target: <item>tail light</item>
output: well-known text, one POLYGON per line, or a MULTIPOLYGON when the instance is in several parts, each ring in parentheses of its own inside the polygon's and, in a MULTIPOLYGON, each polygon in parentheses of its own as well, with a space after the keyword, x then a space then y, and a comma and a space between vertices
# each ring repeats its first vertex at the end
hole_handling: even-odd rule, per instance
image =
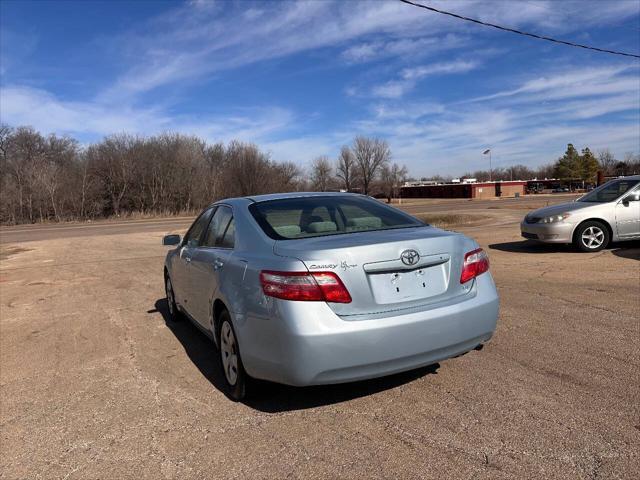
POLYGON ((483 249, 479 248, 465 254, 463 266, 460 281, 461 285, 469 281, 483 273, 489 271, 489 260, 486 253, 483 249))
POLYGON ((338 276, 332 272, 296 272, 262 271, 260 275, 260 282, 265 295, 286 300, 307 301, 323 301, 337 303, 350 303, 352 299, 348 291, 338 276))
POLYGON ((260 284, 265 295, 286 300, 331 302, 336 303, 351 303, 351 295, 338 276, 332 272, 276 272, 264 269, 260 274, 260 284))

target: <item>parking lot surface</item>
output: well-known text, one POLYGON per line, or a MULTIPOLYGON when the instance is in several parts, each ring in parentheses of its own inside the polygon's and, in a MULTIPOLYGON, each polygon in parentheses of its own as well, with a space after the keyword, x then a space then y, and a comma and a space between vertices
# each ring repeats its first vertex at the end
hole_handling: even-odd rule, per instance
POLYGON ((619 244, 596 254, 580 254, 567 247, 530 244, 519 237, 518 222, 532 202, 528 203, 480 202, 457 206, 451 202, 416 202, 403 206, 412 213, 442 211, 441 204, 463 213, 483 215, 483 224, 456 229, 473 237, 489 252, 492 271, 501 296, 501 312, 496 335, 484 349, 419 370, 366 382, 300 389, 264 383, 258 396, 243 403, 232 403, 221 393, 222 377, 213 345, 191 324, 168 322, 161 275, 165 250, 159 243, 164 232, 184 229, 189 221, 130 224, 115 233, 101 228, 74 234, 57 229, 35 238, 2 230, 0 277, 0 478, 559 478, 640 478, 640 244, 619 244))

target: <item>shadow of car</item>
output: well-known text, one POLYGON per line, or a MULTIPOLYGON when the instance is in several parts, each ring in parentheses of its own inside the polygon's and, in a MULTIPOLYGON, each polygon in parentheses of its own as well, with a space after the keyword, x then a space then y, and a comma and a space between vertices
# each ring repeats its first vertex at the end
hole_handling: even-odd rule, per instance
POLYGON ((549 244, 526 240, 489 244, 489 249, 497 250, 514 253, 531 253, 535 254, 561 252, 571 252, 575 251, 571 245, 557 244, 549 244))
MULTIPOLYGON (((517 253, 542 254, 543 253, 563 253, 578 252, 571 244, 556 244, 544 243, 527 240, 516 241, 490 244, 489 249, 497 250, 506 252, 517 253)), ((640 241, 630 241, 626 242, 617 242, 609 245, 605 250, 611 250, 614 255, 625 258, 630 258, 640 260, 640 241)))
MULTIPOLYGON (((373 394, 400 386, 430 374, 436 374, 440 365, 437 363, 429 366, 393 375, 363 381, 331 385, 303 387, 294 387, 263 381, 253 380, 258 383, 257 394, 244 400, 244 404, 259 411, 271 413, 300 410, 338 403, 373 394)), ((225 379, 218 360, 218 352, 213 342, 189 321, 173 322, 170 318, 166 297, 155 301, 155 307, 147 313, 160 313, 169 329, 182 345, 189 358, 207 380, 219 391, 225 392, 225 379)))
POLYGON ((611 249, 613 254, 619 257, 631 259, 638 261, 640 261, 640 240, 636 241, 626 242, 623 246, 617 245, 613 246, 618 248, 611 249))

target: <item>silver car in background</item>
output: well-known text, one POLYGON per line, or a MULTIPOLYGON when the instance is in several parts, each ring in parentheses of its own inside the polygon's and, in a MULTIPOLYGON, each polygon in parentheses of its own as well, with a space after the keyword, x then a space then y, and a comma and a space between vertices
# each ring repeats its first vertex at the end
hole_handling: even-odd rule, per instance
POLYGON ((431 364, 470 351, 492 338, 498 317, 498 297, 485 252, 470 238, 426 225, 410 215, 365 196, 356 194, 292 193, 228 199, 209 206, 199 215, 182 240, 176 235, 165 237, 163 243, 177 246, 167 253, 164 272, 167 299, 171 317, 177 320, 184 314, 216 342, 230 398, 243 399, 251 377, 298 386, 348 382, 391 374, 431 364))
POLYGON ((581 251, 594 252, 605 248, 610 242, 640 239, 640 175, 636 175, 612 180, 593 190, 575 201, 547 207, 533 211, 526 215, 521 224, 521 233, 524 238, 550 243, 572 243, 581 251))

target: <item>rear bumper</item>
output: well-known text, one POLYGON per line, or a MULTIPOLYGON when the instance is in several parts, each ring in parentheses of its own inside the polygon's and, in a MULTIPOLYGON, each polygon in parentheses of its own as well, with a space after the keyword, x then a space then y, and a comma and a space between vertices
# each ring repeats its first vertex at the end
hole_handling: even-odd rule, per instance
POLYGON ((338 383, 353 381, 382 376, 425 366, 465 352, 490 339, 496 328, 499 304, 496 288, 489 273, 477 278, 468 299, 459 303, 412 313, 375 319, 346 320, 338 316, 324 303, 274 301, 272 310, 277 318, 248 320, 244 325, 240 347, 245 368, 250 375, 259 378, 297 386, 338 383))
POLYGON ((523 221, 520 226, 522 237, 547 243, 571 243, 574 225, 563 222, 561 222, 550 224, 529 224, 523 221))

